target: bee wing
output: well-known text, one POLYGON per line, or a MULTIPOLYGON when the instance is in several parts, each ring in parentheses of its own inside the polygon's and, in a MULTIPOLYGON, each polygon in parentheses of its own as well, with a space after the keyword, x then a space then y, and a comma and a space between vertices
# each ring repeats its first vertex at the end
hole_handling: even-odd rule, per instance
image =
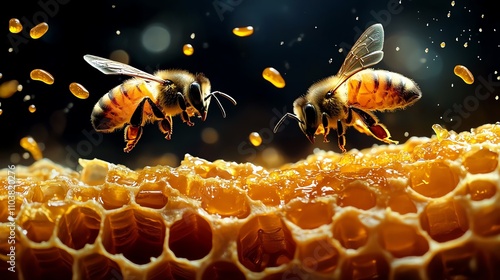
POLYGON ((374 24, 366 29, 353 46, 347 55, 337 75, 339 77, 332 91, 334 91, 350 77, 361 70, 362 70, 376 64, 382 60, 383 56, 384 31, 382 24, 374 24))
POLYGON ((103 73, 107 75, 125 75, 129 76, 142 78, 147 80, 154 81, 160 83, 165 83, 165 80, 153 75, 133 67, 123 63, 92 55, 84 55, 84 60, 88 62, 89 64, 103 73))

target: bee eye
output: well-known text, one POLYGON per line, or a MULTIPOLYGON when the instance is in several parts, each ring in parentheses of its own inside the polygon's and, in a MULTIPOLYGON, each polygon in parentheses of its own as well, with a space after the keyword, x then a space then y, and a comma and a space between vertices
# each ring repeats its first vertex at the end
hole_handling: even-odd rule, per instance
POLYGON ((316 127, 316 118, 317 120, 316 108, 311 104, 309 103, 304 106, 304 113, 305 123, 306 127, 316 127))
POLYGON ((190 102, 196 109, 201 103, 202 105, 203 101, 201 94, 201 89, 199 84, 195 82, 193 82, 190 86, 189 90, 190 92, 190 102))
POLYGON ((331 98, 332 97, 332 93, 330 90, 328 93, 327 91, 325 98, 331 98))

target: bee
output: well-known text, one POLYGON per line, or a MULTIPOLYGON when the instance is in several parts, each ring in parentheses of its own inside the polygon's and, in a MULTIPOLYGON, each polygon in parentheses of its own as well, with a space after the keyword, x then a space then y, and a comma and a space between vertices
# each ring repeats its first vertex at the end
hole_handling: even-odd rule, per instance
POLYGON ((216 95, 223 96, 236 106, 236 101, 230 96, 219 91, 211 92, 210 80, 201 73, 193 74, 184 70, 160 70, 153 75, 119 62, 92 55, 85 55, 84 59, 92 66, 107 75, 125 75, 134 77, 113 88, 106 94, 102 96, 95 105, 91 114, 91 123, 97 132, 109 133, 124 127, 124 138, 126 145, 123 152, 130 152, 138 142, 143 132, 143 126, 149 122, 157 121, 160 131, 164 134, 166 139, 170 141, 173 130, 172 116, 181 115, 183 122, 190 126, 194 125, 190 117, 199 117, 202 121, 206 121, 209 104, 213 97, 220 108, 223 118, 227 117, 225 111, 216 95))
POLYGON ((369 67, 381 61, 383 57, 384 30, 380 23, 369 26, 352 47, 337 74, 319 81, 310 86, 306 94, 297 98, 293 104, 293 113, 286 113, 278 122, 274 128, 275 134, 287 117, 297 121, 300 128, 312 144, 316 135, 324 134, 324 142, 328 142, 327 137, 331 129, 337 130, 338 145, 342 152, 346 151, 345 128, 352 125, 358 131, 369 135, 383 142, 397 144, 397 141, 392 140, 388 130, 371 111, 390 111, 404 108, 413 104, 421 98, 421 90, 415 82, 400 74, 383 70, 375 70, 369 67))

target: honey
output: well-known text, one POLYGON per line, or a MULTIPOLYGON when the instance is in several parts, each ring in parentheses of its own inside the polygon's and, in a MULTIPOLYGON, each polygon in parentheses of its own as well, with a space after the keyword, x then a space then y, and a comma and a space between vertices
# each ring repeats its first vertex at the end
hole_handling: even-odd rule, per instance
POLYGON ((194 53, 194 47, 190 44, 185 44, 182 49, 182 50, 184 54, 184 55, 189 56, 193 55, 194 53))
POLYGON ((54 83, 54 77, 48 72, 42 69, 35 69, 30 72, 30 78, 33 80, 41 81, 45 83, 50 85, 54 83))
POLYGON ((244 27, 237 27, 233 29, 233 34, 240 37, 246 37, 252 35, 254 32, 254 28, 251 26, 248 26, 244 27))
POLYGON ((70 83, 69 88, 70 92, 76 97, 80 99, 86 99, 89 97, 89 93, 87 89, 84 88, 81 84, 73 82, 74 83, 70 83))
POLYGON ((271 67, 268 67, 264 69, 262 74, 263 78, 271 83, 276 87, 279 88, 283 88, 285 85, 285 81, 281 75, 276 69, 271 67))
POLYGON ((474 77, 472 73, 471 73, 469 69, 462 65, 456 65, 454 68, 454 73, 459 77, 467 84, 472 84, 474 81, 474 77))
POLYGON ((48 31, 49 27, 47 23, 43 22, 42 22, 33 27, 30 31, 30 37, 34 39, 38 39, 40 38, 48 31))
POLYGON ((9 31, 12 33, 18 33, 22 31, 23 27, 19 19, 15 18, 13 18, 9 20, 9 31))

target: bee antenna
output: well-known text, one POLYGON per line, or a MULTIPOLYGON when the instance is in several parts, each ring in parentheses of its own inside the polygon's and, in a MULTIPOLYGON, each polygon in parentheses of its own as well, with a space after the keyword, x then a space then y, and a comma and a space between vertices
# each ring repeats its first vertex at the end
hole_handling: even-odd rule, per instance
POLYGON ((289 119, 290 118, 291 118, 302 124, 304 124, 304 122, 302 120, 301 121, 297 115, 290 113, 285 113, 287 114, 283 115, 274 128, 273 131, 275 133, 277 132, 279 128, 288 116, 289 119))
POLYGON ((218 91, 214 91, 206 96, 204 100, 206 101, 208 99, 212 97, 214 98, 220 109, 222 113, 223 118, 227 117, 224 109, 222 105, 216 95, 217 94, 227 99, 232 103, 235 105, 237 104, 235 99, 228 95, 222 92, 218 91))

